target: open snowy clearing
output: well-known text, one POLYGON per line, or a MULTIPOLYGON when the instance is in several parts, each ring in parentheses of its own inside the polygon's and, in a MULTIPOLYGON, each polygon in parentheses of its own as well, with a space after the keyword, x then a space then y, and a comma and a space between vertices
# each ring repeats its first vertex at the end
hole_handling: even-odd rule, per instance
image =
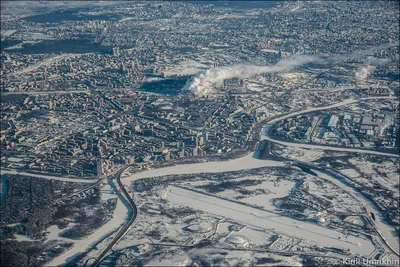
MULTIPOLYGON (((250 153, 248 156, 233 160, 221 162, 212 162, 173 166, 159 169, 150 170, 135 174, 130 174, 126 171, 124 180, 126 180, 131 183, 135 180, 146 178, 168 175, 177 174, 202 173, 211 172, 222 172, 256 168, 272 166, 284 167, 284 163, 270 160, 261 160, 255 159, 250 153)), ((380 214, 380 213, 375 206, 362 195, 353 189, 343 184, 342 182, 320 172, 316 172, 319 177, 330 181, 334 184, 340 187, 352 196, 363 203, 363 206, 367 207, 372 210, 376 214, 380 214)), ((375 223, 376 227, 380 230, 382 234, 393 248, 394 250, 399 251, 398 239, 394 234, 394 228, 386 224, 381 215, 378 215, 375 223)))
POLYGON ((334 184, 340 187, 345 191, 356 199, 365 207, 366 207, 368 212, 371 211, 374 211, 376 220, 374 222, 375 226, 390 245, 392 249, 399 253, 399 246, 400 246, 398 237, 394 228, 391 226, 385 223, 385 220, 374 204, 358 191, 351 187, 346 186, 340 181, 331 177, 331 176, 325 174, 318 171, 314 171, 318 174, 318 177, 328 180, 334 184))
POLYGON ((278 183, 274 181, 263 181, 262 184, 254 186, 247 186, 246 189, 251 191, 259 189, 263 189, 270 194, 261 194, 244 198, 239 201, 250 204, 262 206, 265 209, 270 210, 274 210, 277 208, 273 204, 273 199, 277 198, 281 198, 285 197, 290 194, 291 190, 295 187, 295 182, 286 180, 282 180, 282 181, 278 183))
POLYGON ((280 155, 283 157, 305 162, 311 162, 315 161, 319 159, 325 154, 324 151, 320 150, 315 150, 298 148, 294 147, 283 147, 283 146, 279 148, 280 155))
POLYGON ((215 197, 191 191, 186 189, 170 186, 166 195, 167 200, 180 205, 188 206, 195 209, 226 217, 246 224, 255 227, 263 229, 267 229, 298 238, 308 240, 314 242, 320 246, 326 247, 334 247, 344 249, 348 249, 355 253, 362 255, 370 255, 375 249, 372 243, 368 240, 351 236, 347 237, 341 233, 333 230, 327 229, 317 225, 305 222, 300 222, 291 218, 282 216, 271 212, 254 208, 215 197))
POLYGON ((193 60, 189 60, 184 62, 183 63, 182 61, 180 65, 175 65, 175 66, 165 71, 165 75, 167 76, 174 75, 189 75, 194 74, 204 69, 208 69, 210 67, 208 66, 203 64, 195 61, 193 60))
MULTIPOLYGON (((71 259, 79 254, 89 250, 94 244, 113 231, 117 230, 121 226, 123 225, 127 218, 127 210, 123 202, 119 199, 113 214, 113 218, 109 221, 96 230, 90 235, 79 240, 74 240, 74 244, 72 248, 58 256, 53 259, 46 264, 46 266, 55 266, 64 265, 70 261, 71 259)), ((59 236, 54 232, 59 230, 54 228, 48 230, 54 230, 50 232, 50 236, 54 239, 55 235, 59 236)), ((104 187, 104 190, 109 190, 110 194, 114 194, 109 184, 104 187)), ((107 194, 103 193, 101 194, 104 195, 104 199, 110 198, 112 196, 107 196, 107 194)), ((117 196, 122 197, 121 194, 117 196)), ((68 239, 69 242, 73 240, 68 239)))

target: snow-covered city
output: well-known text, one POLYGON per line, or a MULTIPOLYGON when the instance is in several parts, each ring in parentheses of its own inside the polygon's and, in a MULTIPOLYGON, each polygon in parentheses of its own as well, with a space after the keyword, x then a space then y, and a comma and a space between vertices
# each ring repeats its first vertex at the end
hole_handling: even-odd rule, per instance
POLYGON ((1 1, 1 19, 0 216, 1 266, 380 266, 399 266, 400 201, 399 38, 399 1, 1 1))

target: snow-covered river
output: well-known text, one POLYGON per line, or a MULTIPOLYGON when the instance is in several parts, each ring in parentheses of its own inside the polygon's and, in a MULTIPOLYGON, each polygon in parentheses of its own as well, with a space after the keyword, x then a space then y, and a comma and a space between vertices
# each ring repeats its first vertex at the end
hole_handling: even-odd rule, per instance
MULTIPOLYGON (((126 172, 122 175, 122 179, 125 184, 131 184, 134 180, 170 175, 204 173, 208 173, 233 171, 263 167, 283 167, 285 163, 278 161, 266 160, 262 160, 254 158, 252 153, 242 158, 233 160, 218 162, 213 162, 201 163, 173 166, 150 170, 134 174, 130 174, 126 172)), ((360 200, 364 205, 368 205, 367 209, 377 214, 375 224, 385 238, 392 247, 394 249, 398 251, 399 247, 398 242, 398 238, 394 235, 395 229, 391 226, 385 223, 378 209, 367 200, 363 195, 356 193, 354 189, 348 186, 339 180, 325 174, 318 172, 318 176, 323 179, 329 180, 356 198, 360 200)))
MULTIPOLYGON (((129 185, 134 181, 139 179, 157 177, 167 175, 206 173, 234 171, 264 167, 284 167, 284 162, 268 160, 262 160, 254 158, 252 153, 241 158, 227 161, 199 163, 180 165, 148 170, 140 173, 132 174, 128 172, 124 172, 121 177, 123 183, 129 185)), ((92 235, 80 240, 79 245, 85 244, 86 250, 94 240, 98 240, 103 236, 98 233, 105 234, 113 228, 118 228, 128 216, 128 209, 118 201, 117 210, 112 220, 95 231, 92 235), (110 227, 111 224, 115 227, 110 227)), ((381 214, 374 205, 366 207, 371 211, 378 215, 376 225, 382 234, 392 247, 398 251, 399 247, 398 242, 398 238, 394 234, 394 228, 386 224, 383 220, 381 214)), ((269 122, 271 124, 287 117, 315 111, 333 108, 344 105, 356 103, 361 100, 352 99, 324 107, 320 107, 301 111, 284 115, 269 122)), ((356 194, 353 189, 342 182, 319 172, 320 178, 335 181, 335 184, 346 190, 358 199, 362 199, 361 203, 368 205, 369 201, 360 194, 356 194)), ((56 263, 56 265, 64 263, 68 261, 68 257, 83 251, 77 247, 75 248, 61 255, 52 261, 50 264, 56 263)), ((365 150, 355 151, 348 149, 335 148, 335 150, 365 153, 365 150)), ((323 146, 316 149, 330 149, 323 146)), ((381 97, 371 97, 367 99, 376 99, 381 97)), ((392 97, 383 97, 387 99, 392 97)), ((264 136, 265 140, 268 137, 264 136)))

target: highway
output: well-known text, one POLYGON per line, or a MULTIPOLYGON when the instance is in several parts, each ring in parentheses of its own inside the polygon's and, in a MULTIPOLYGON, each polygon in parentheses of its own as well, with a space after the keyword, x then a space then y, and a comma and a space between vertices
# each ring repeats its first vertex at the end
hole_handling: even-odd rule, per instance
POLYGON ((97 182, 92 185, 89 186, 85 188, 73 193, 67 196, 57 199, 56 200, 56 201, 63 200, 64 200, 73 196, 74 196, 78 195, 82 193, 98 186, 105 180, 103 179, 99 179, 97 182))
POLYGON ((121 175, 126 169, 130 167, 130 165, 126 166, 121 169, 115 174, 118 185, 121 189, 121 191, 129 204, 130 204, 132 208, 132 213, 131 211, 130 217, 126 223, 113 239, 110 243, 90 266, 94 266, 92 267, 98 266, 101 261, 108 252, 124 235, 130 228, 131 226, 135 221, 137 217, 137 212, 138 214, 137 208, 134 202, 129 194, 126 190, 121 181, 121 175))
POLYGON ((375 97, 367 97, 356 99, 347 99, 341 102, 340 102, 325 106, 321 106, 300 110, 296 111, 286 114, 284 114, 280 115, 272 120, 268 121, 268 124, 272 124, 284 119, 295 116, 312 112, 317 111, 330 109, 346 105, 348 105, 356 103, 360 101, 370 100, 381 99, 395 99, 398 97, 392 96, 377 96, 375 97))
MULTIPOLYGON (((248 251, 264 253, 272 253, 287 256, 294 256, 298 255, 302 256, 321 257, 325 258, 342 259, 334 255, 330 255, 329 253, 322 254, 302 252, 292 251, 288 251, 272 249, 268 248, 264 249, 251 248, 241 247, 230 247, 216 246, 212 246, 213 249, 241 251, 248 251)), ((190 249, 199 248, 195 245, 187 245, 171 244, 155 243, 152 245, 157 246, 175 247, 186 248, 190 249)))
POLYGON ((9 75, 14 77, 19 75, 31 72, 43 66, 46 66, 50 64, 54 63, 63 59, 70 58, 74 58, 78 56, 75 54, 60 54, 62 55, 57 55, 53 57, 48 58, 36 64, 32 65, 20 70, 14 72, 9 74, 9 75))
POLYGON ((294 92, 325 92, 323 91, 329 92, 336 91, 353 90, 357 90, 361 89, 362 90, 367 90, 371 88, 377 89, 379 88, 383 88, 388 89, 388 86, 384 86, 372 85, 365 86, 361 85, 361 86, 356 85, 353 85, 349 86, 340 86, 336 87, 320 88, 305 88, 295 89, 294 92))
MULTIPOLYGON (((283 165, 283 163, 275 161, 264 161, 256 160, 249 155, 242 158, 224 162, 213 162, 198 164, 192 164, 168 167, 139 173, 127 178, 127 182, 131 183, 132 181, 137 179, 157 176, 161 176, 165 172, 170 174, 203 172, 207 170, 210 172, 215 172, 226 171, 236 169, 249 169, 259 167, 262 165, 283 165)), ((119 231, 113 239, 91 265, 92 266, 98 266, 102 260, 113 246, 122 238, 136 220, 138 211, 136 206, 130 195, 123 186, 121 179, 121 174, 130 166, 125 166, 117 172, 115 176, 118 184, 124 197, 132 208, 132 212, 129 214, 128 219, 123 227, 119 231)), ((274 119, 269 121, 267 125, 271 125, 276 122, 285 118, 318 110, 323 110, 333 108, 344 105, 356 103, 356 102, 369 99, 381 99, 394 98, 392 97, 368 97, 370 98, 352 99, 347 100, 327 106, 298 111, 288 114, 275 117, 274 119)), ((348 148, 348 149, 339 147, 334 150, 354 152, 354 149, 348 148)), ((358 152, 365 153, 369 153, 370 151, 375 154, 380 154, 380 152, 360 149, 358 152)), ((331 147, 322 146, 318 149, 329 150, 331 147)), ((270 140, 273 142, 277 142, 277 140, 270 140)), ((289 146, 294 143, 288 143, 289 146)))
MULTIPOLYGON (((365 214, 368 220, 375 231, 379 236, 384 245, 396 255, 400 258, 399 250, 398 239, 392 235, 392 230, 390 226, 385 222, 383 217, 381 213, 374 203, 366 198, 363 194, 356 189, 349 185, 347 181, 349 180, 355 183, 359 183, 352 179, 331 168, 326 167, 322 168, 311 163, 300 162, 296 164, 316 171, 320 172, 318 176, 321 178, 333 181, 333 179, 329 179, 330 177, 336 180, 335 184, 344 190, 358 201, 365 210, 365 214), (370 216, 370 211, 373 210, 376 215, 376 220, 373 220, 370 216), (323 177, 322 177, 321 173, 328 175, 323 177)), ((287 160, 291 160, 286 158, 285 158, 287 160)))
POLYGON ((288 141, 283 141, 275 139, 270 136, 270 130, 273 124, 285 119, 295 116, 299 115, 313 112, 317 111, 326 110, 342 106, 356 103, 360 101, 378 99, 396 99, 396 97, 388 97, 369 97, 357 99, 349 99, 341 102, 326 106, 318 107, 297 111, 277 117, 267 122, 267 123, 264 129, 264 133, 260 139, 265 140, 282 145, 300 148, 311 149, 329 150, 334 151, 347 152, 362 153, 379 155, 386 156, 399 157, 398 154, 382 152, 378 151, 360 148, 342 147, 325 145, 317 144, 312 144, 296 143, 288 141))
MULTIPOLYGON (((398 239, 391 234, 391 227, 385 223, 381 213, 376 206, 363 195, 355 190, 353 187, 342 183, 347 179, 340 179, 340 177, 349 178, 338 172, 332 169, 326 168, 323 169, 310 163, 301 162, 301 164, 311 169, 317 170, 328 175, 326 177, 333 177, 340 183, 334 183, 351 194, 362 203, 369 220, 383 243, 396 255, 400 257, 399 252, 398 239), (368 208, 374 210, 376 214, 380 215, 374 223, 369 217, 368 208), (350 188, 352 192, 349 192, 350 188)), ((320 110, 325 110, 370 99, 395 99, 395 97, 366 97, 368 98, 350 99, 331 105, 298 111, 277 117, 267 122, 264 132, 261 139, 264 140, 286 146, 310 149, 329 150, 333 151, 362 153, 380 155, 384 156, 399 157, 399 154, 386 153, 372 150, 332 146, 296 143, 285 141, 276 140, 269 136, 270 132, 271 126, 277 122, 290 117, 320 110)))
POLYGON ((388 153, 377 151, 359 148, 338 147, 326 145, 320 145, 297 143, 290 142, 286 141, 282 141, 274 139, 270 136, 264 135, 261 140, 266 140, 275 143, 286 146, 289 146, 299 148, 311 149, 328 150, 332 151, 360 153, 371 154, 385 156, 395 157, 399 157, 399 155, 397 154, 392 153, 388 153))

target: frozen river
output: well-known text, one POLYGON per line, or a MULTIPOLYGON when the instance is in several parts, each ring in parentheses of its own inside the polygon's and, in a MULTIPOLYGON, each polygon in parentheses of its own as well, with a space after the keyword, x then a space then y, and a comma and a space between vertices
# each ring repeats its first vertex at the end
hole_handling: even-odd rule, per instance
MULTIPOLYGON (((134 181, 139 179, 157 177, 168 175, 203 173, 224 172, 264 167, 284 167, 284 162, 268 160, 261 160, 254 158, 252 153, 244 157, 230 161, 201 163, 173 166, 145 171, 135 174, 124 173, 122 176, 123 183, 130 184, 134 181)), ((285 224, 274 223, 274 231, 288 234, 292 231, 296 232, 298 237, 305 238, 311 242, 315 242, 321 244, 318 240, 323 238, 325 246, 335 246, 345 249, 350 249, 354 252, 366 256, 372 253, 373 248, 372 244, 369 240, 357 238, 351 238, 346 241, 337 241, 338 237, 343 235, 338 232, 309 224, 306 228, 302 229, 296 227, 296 220, 280 216, 282 220, 290 220, 285 224)), ((175 195, 174 202, 191 203, 195 207, 208 212, 229 217, 233 219, 240 218, 243 214, 236 213, 243 209, 242 207, 236 207, 234 215, 227 212, 232 209, 223 203, 219 204, 220 209, 216 208, 214 199, 209 200, 202 205, 198 205, 201 198, 196 198, 190 200, 191 196, 183 196, 184 200, 177 200, 175 195)), ((270 220, 267 213, 258 211, 247 212, 247 218, 251 218, 250 222, 260 221, 260 225, 267 225, 259 220, 270 220)), ((377 223, 377 226, 386 237, 387 240, 393 242, 393 247, 396 239, 392 234, 392 227, 383 223, 377 223)), ((335 184, 343 188, 348 192, 352 192, 353 190, 336 179, 335 184)), ((328 179, 333 180, 335 179, 320 173, 322 179, 328 179)), ((381 213, 374 207, 368 207, 377 214, 381 213)), ((278 215, 274 214, 275 220, 278 215)))
MULTIPOLYGON (((199 163, 173 166, 149 170, 134 174, 125 172, 121 175, 121 179, 124 184, 130 184, 134 181, 139 179, 157 177, 168 175, 223 172, 243 170, 264 167, 284 167, 284 162, 268 160, 261 160, 254 158, 252 153, 241 158, 227 161, 199 163)), ((322 227, 316 228, 309 227, 301 229, 305 224, 297 225, 301 228, 296 228, 296 220, 286 222, 289 224, 282 224, 282 227, 276 222, 275 232, 289 233, 293 230, 300 233, 299 237, 307 236, 308 232, 312 241, 321 238, 325 238, 324 244, 334 246, 339 246, 344 248, 348 248, 363 255, 368 255, 371 251, 371 245, 368 240, 352 237, 346 242, 337 241, 334 237, 339 233, 322 227), (322 231, 313 231, 317 229, 322 231)), ((102 235, 98 233, 107 234, 113 227, 118 228, 128 216, 128 210, 120 202, 112 220, 92 234, 79 241, 76 245, 84 245, 87 249, 96 240, 101 239, 102 235)), ((394 249, 398 251, 398 238, 393 235, 394 228, 384 223, 380 212, 373 205, 366 207, 376 214, 378 219, 376 225, 384 237, 390 243, 394 249)), ((325 107, 320 107, 297 112, 282 116, 271 121, 271 124, 283 118, 313 111, 327 109, 358 102, 360 100, 348 100, 325 107)), ((62 254, 51 262, 52 266, 68 262, 68 257, 85 249, 76 248, 76 250, 72 249, 67 253, 62 254)), ((354 189, 334 178, 320 174, 320 178, 334 180, 337 185, 354 195, 354 189)), ((253 217, 254 221, 267 220, 274 219, 268 218, 269 214, 265 213, 261 214, 257 211, 246 214, 253 217)), ((200 205, 198 207, 210 212, 217 212, 212 208, 216 204, 211 202, 210 206, 206 205, 200 205)), ((352 149, 345 149, 339 148, 340 151, 356 152, 352 149)), ((364 199, 362 203, 368 206, 369 202, 364 199)), ((329 149, 331 148, 323 146, 318 149, 329 149)), ((357 200, 364 197, 361 195, 357 195, 357 200)), ((238 215, 227 214, 225 215, 234 217, 238 215)), ((364 149, 357 152, 366 153, 364 149)))
MULTIPOLYGON (((221 162, 210 162, 168 167, 146 171, 136 174, 131 175, 126 173, 122 177, 125 183, 131 183, 136 180, 144 178, 148 178, 167 175, 187 174, 213 172, 223 172, 271 166, 284 166, 283 162, 256 159, 250 154, 245 157, 233 160, 221 162)), ((381 214, 377 208, 367 199, 363 195, 358 193, 352 188, 342 182, 320 172, 319 177, 326 180, 334 181, 335 184, 348 192, 362 203, 366 209, 372 211, 378 215, 375 225, 385 239, 390 245, 393 250, 399 252, 399 242, 398 238, 395 234, 395 229, 391 226, 385 223, 381 214)), ((350 99, 324 107, 317 107, 284 115, 269 122, 268 126, 282 119, 297 115, 319 110, 324 110, 346 105, 353 104, 360 101, 372 99, 391 99, 394 97, 369 97, 360 99, 350 99)), ((371 151, 359 149, 345 148, 340 148, 323 146, 305 145, 308 148, 314 148, 324 150, 333 150, 349 152, 369 153, 394 156, 395 155, 375 151, 371 151)), ((370 246, 364 241, 363 255, 368 255, 370 252, 370 246)), ((294 146, 303 145, 284 142, 284 145, 294 146)), ((262 139, 267 139, 271 141, 278 142, 264 135, 262 139)), ((353 247, 353 251, 361 252, 360 250, 353 247)))
MULTIPOLYGON (((268 122, 266 126, 263 130, 264 135, 262 135, 262 139, 265 140, 282 145, 291 147, 311 149, 322 150, 363 153, 395 157, 400 157, 398 155, 371 150, 353 148, 349 148, 320 145, 296 143, 275 140, 268 135, 270 127, 277 122, 287 118, 311 112, 335 108, 341 106, 353 104, 360 101, 379 99, 396 99, 396 97, 388 96, 389 97, 384 96, 382 97, 369 97, 357 99, 350 99, 324 107, 317 107, 305 110, 294 112, 289 114, 283 115, 268 122)), ((328 175, 318 172, 318 176, 324 179, 329 180, 346 191, 358 200, 365 207, 367 211, 371 211, 375 214, 377 214, 374 224, 380 233, 393 250, 399 255, 400 248, 399 241, 395 228, 386 223, 381 213, 373 203, 363 195, 348 185, 328 175)))

